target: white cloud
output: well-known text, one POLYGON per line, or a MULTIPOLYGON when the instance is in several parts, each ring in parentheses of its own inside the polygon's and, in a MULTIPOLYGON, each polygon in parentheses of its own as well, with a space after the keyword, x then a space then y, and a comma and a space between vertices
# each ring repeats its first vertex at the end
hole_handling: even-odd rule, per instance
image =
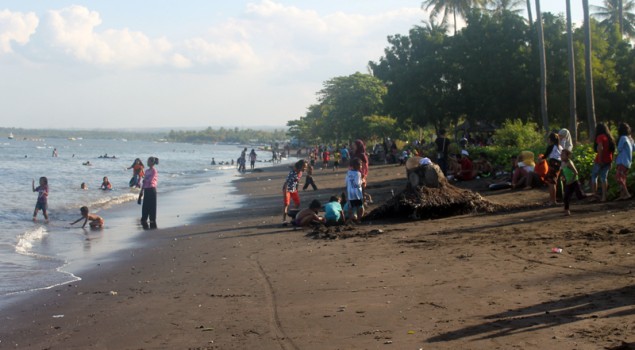
POLYGON ((35 33, 39 21, 36 15, 32 12, 27 13, 13 12, 6 10, 2 10, 0 13, 0 53, 9 53, 13 52, 11 44, 13 42, 23 45, 28 43, 30 36, 35 33))
POLYGON ((80 61, 91 64, 120 66, 130 68, 142 66, 156 66, 171 62, 169 58, 172 53, 172 44, 163 38, 153 39, 149 38, 142 32, 131 31, 127 29, 108 29, 100 32, 95 29, 103 23, 99 13, 90 10, 85 7, 75 5, 61 10, 53 10, 49 11, 43 25, 52 46, 60 49, 80 61))

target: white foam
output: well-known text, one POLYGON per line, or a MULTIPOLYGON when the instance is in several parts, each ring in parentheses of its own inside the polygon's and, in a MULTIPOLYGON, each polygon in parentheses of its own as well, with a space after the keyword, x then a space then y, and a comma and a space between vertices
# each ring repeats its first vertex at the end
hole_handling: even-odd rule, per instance
POLYGON ((49 233, 44 226, 39 226, 34 229, 29 230, 18 236, 18 241, 15 247, 15 251, 20 254, 27 255, 34 255, 32 251, 33 245, 36 241, 40 241, 49 233))

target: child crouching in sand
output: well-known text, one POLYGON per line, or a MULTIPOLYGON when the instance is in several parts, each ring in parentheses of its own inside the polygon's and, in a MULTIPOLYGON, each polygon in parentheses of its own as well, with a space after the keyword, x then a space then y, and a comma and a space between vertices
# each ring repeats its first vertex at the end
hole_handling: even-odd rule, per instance
POLYGON ((324 205, 324 209, 325 213, 324 217, 326 221, 327 225, 339 225, 345 223, 345 217, 343 209, 341 205, 340 198, 337 196, 332 196, 327 204, 324 205))
POLYGON ((313 200, 310 204, 309 207, 298 212, 292 222, 294 226, 304 227, 325 223, 325 219, 319 216, 318 213, 321 207, 321 203, 317 200, 313 200))
POLYGON ((564 148, 561 153, 561 173, 565 180, 564 193, 563 199, 565 214, 567 216, 571 215, 569 208, 571 198, 574 192, 579 200, 588 197, 582 190, 578 178, 578 172, 573 162, 570 158, 572 152, 564 148))
POLYGON ((75 224, 83 219, 84 221, 82 228, 84 228, 88 222, 89 221, 90 221, 89 226, 93 229, 102 228, 104 224, 104 219, 99 216, 98 215, 89 213, 89 211, 88 207, 84 206, 80 208, 80 210, 82 217, 75 221, 71 223, 71 225, 75 224))

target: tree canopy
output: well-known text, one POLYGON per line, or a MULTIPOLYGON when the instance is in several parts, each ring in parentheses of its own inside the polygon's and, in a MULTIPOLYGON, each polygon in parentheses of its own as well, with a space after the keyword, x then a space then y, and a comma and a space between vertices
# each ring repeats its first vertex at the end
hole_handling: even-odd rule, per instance
MULTIPOLYGON (((357 74, 329 79, 318 93, 318 103, 309 107, 305 116, 289 122, 290 133, 308 142, 333 142, 360 137, 379 138, 388 137, 387 132, 416 130, 420 128, 447 128, 466 120, 473 124, 479 120, 500 126, 508 120, 520 120, 527 125, 541 124, 539 57, 536 51, 536 34, 526 19, 513 11, 496 11, 473 9, 464 13, 466 26, 454 35, 450 35, 444 23, 438 24, 433 21, 413 26, 408 33, 389 35, 383 56, 368 63, 369 74, 357 74), (386 118, 394 119, 394 124, 388 123, 386 118), (382 127, 378 127, 378 120, 382 121, 382 127)), ((607 31, 601 23, 591 19, 593 86, 595 90, 595 108, 599 121, 610 123, 625 121, 635 125, 635 53, 631 44, 622 38, 616 30, 607 31)), ((569 71, 566 21, 563 16, 545 13, 542 17, 546 58, 547 84, 547 98, 549 102, 548 129, 558 129, 569 125, 569 77, 574 73, 577 83, 577 110, 586 110, 584 62, 584 32, 582 28, 574 28, 573 39, 575 67, 581 67, 574 72, 569 71)), ((588 130, 588 121, 580 118, 581 130, 588 130)), ((519 2, 502 2, 498 5, 517 7, 519 2)))

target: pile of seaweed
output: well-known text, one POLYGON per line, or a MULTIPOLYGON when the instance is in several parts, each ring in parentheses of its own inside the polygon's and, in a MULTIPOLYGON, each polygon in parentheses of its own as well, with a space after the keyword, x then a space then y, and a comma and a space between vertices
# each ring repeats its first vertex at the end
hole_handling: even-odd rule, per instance
POLYGON ((475 192, 458 188, 449 183, 435 164, 429 167, 420 167, 408 170, 409 178, 404 190, 390 198, 387 202, 369 213, 363 220, 373 220, 395 218, 420 220, 425 219, 433 219, 473 213, 489 213, 509 209, 502 205, 490 202, 475 192), (425 180, 432 174, 439 178, 433 181, 425 180))

